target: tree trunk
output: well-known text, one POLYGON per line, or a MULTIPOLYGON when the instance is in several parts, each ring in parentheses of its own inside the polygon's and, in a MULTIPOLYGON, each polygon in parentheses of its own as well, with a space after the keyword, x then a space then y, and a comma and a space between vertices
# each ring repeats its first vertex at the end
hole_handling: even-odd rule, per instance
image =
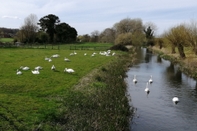
POLYGON ((186 57, 184 51, 184 46, 183 48, 182 44, 178 44, 178 50, 181 58, 185 58, 186 57))
POLYGON ((171 50, 172 48, 172 52, 170 53, 175 54, 176 53, 175 48, 175 46, 172 46, 171 50))
POLYGON ((193 50, 194 50, 195 55, 197 55, 197 46, 195 45, 193 50))

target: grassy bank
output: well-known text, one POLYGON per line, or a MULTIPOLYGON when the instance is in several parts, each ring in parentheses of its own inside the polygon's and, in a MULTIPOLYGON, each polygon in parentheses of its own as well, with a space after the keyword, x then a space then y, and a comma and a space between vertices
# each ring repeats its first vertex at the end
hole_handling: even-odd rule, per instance
POLYGON ((51 131, 56 130, 60 131, 67 130, 127 130, 128 128, 129 107, 125 93, 126 86, 124 82, 124 77, 127 66, 130 60, 129 54, 121 52, 116 52, 116 55, 107 57, 98 54, 93 57, 91 57, 92 51, 85 51, 79 50, 75 56, 70 56, 71 50, 54 50, 32 49, 19 49, 0 49, 1 54, 0 69, 1 70, 0 79, 0 130, 10 131, 15 130, 25 131, 30 130, 51 131), (29 66, 31 70, 25 71, 24 70, 22 75, 16 75, 16 71, 21 66, 29 66), (43 68, 38 75, 33 75, 30 71, 36 66, 42 66, 43 68), (45 56, 49 57, 54 54, 58 54, 61 56, 57 58, 52 58, 52 63, 44 60, 45 56), (76 73, 70 74, 63 72, 65 67, 74 69, 76 73), (50 69, 53 64, 57 67, 55 72, 50 69), (70 58, 71 62, 65 62, 64 57, 70 58), (87 56, 82 55, 86 52, 87 56))
POLYGON ((186 47, 185 49, 185 53, 186 57, 185 59, 181 59, 179 56, 178 50, 176 48, 176 53, 172 54, 171 52, 171 48, 169 47, 164 48, 160 49, 158 48, 160 47, 155 46, 151 48, 149 49, 151 49, 158 54, 163 58, 169 60, 174 63, 177 64, 179 64, 180 70, 187 74, 189 76, 193 78, 197 79, 197 56, 193 53, 191 48, 186 47))

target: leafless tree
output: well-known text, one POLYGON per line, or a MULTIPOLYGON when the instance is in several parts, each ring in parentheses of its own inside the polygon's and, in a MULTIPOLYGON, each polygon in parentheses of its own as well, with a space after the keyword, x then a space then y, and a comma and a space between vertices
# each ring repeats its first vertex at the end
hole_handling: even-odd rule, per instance
POLYGON ((39 28, 38 29, 37 22, 38 20, 36 15, 34 14, 30 14, 29 16, 24 19, 24 24, 25 25, 21 26, 20 30, 20 34, 24 36, 23 39, 24 40, 26 41, 24 42, 30 43, 35 41, 36 36, 36 32, 37 32, 39 28))
POLYGON ((106 43, 106 42, 109 43, 114 43, 115 37, 115 31, 111 28, 106 28, 103 32, 102 31, 99 37, 99 38, 101 42, 106 43))
POLYGON ((143 25, 142 20, 138 18, 134 19, 133 19, 128 18, 124 19, 119 22, 114 24, 113 28, 116 30, 117 34, 127 33, 131 32, 129 33, 142 32, 143 30, 143 25))

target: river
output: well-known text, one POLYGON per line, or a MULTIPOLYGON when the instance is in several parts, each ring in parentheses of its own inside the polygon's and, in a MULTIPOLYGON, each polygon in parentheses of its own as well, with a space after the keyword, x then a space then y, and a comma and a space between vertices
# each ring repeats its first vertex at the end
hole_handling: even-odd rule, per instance
POLYGON ((127 73, 126 81, 128 85, 127 92, 130 98, 130 106, 134 108, 135 113, 133 119, 130 121, 131 131, 197 131, 197 85, 195 80, 187 76, 178 69, 178 65, 175 65, 168 61, 163 59, 144 48, 142 48, 137 51, 136 59, 136 63, 131 67, 127 73), (151 74, 154 82, 148 85, 149 90, 150 88, 150 93, 147 95, 145 91, 146 84, 150 77, 151 74), (174 104, 171 99, 175 96, 178 97, 180 102, 178 104, 174 104), (136 75, 137 82, 135 85, 133 82, 134 75, 136 75))

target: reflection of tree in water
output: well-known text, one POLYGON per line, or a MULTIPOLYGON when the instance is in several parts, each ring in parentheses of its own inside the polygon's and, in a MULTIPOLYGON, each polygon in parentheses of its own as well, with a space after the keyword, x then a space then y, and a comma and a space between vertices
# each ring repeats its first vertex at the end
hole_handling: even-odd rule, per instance
POLYGON ((147 63, 151 60, 152 55, 152 51, 148 49, 146 49, 145 60, 146 64, 147 63))
POLYGON ((171 80, 172 83, 176 82, 181 83, 182 81, 182 73, 179 69, 175 69, 175 67, 173 63, 170 63, 170 66, 166 68, 166 76, 170 82, 171 80))
POLYGON ((134 61, 135 64, 139 64, 141 62, 139 61, 143 59, 143 52, 141 48, 137 48, 137 47, 134 49, 135 55, 136 53, 134 61))
POLYGON ((162 59, 158 54, 157 59, 158 64, 159 63, 162 63, 162 59))

